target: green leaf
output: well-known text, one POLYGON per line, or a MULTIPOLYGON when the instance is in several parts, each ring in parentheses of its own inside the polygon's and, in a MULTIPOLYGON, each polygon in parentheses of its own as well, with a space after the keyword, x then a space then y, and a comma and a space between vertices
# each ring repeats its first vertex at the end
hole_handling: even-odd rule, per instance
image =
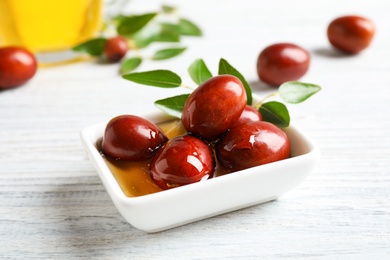
POLYGON ((108 21, 111 22, 112 22, 117 25, 127 18, 128 16, 122 14, 118 14, 120 15, 117 15, 113 17, 108 21))
POLYGON ((140 49, 148 47, 154 40, 154 35, 150 36, 146 36, 142 35, 143 36, 136 36, 132 37, 132 39, 136 47, 140 49))
POLYGON ((179 34, 180 30, 179 32, 179 26, 177 24, 168 22, 163 22, 158 25, 162 26, 160 27, 167 30, 174 31, 179 34))
POLYGON ((159 32, 156 34, 153 40, 157 42, 180 42, 180 36, 177 25, 168 23, 161 23, 159 32))
POLYGON ((158 51, 153 55, 152 59, 154 60, 158 60, 167 59, 177 56, 186 50, 186 48, 166 48, 168 49, 163 49, 158 51))
POLYGON ((180 95, 167 98, 155 101, 154 105, 166 113, 175 117, 180 118, 181 118, 182 111, 185 103, 187 99, 190 94, 182 94, 184 95, 180 95))
POLYGON ((153 23, 149 23, 149 24, 131 36, 131 38, 135 44, 139 48, 143 48, 148 47, 151 43, 156 42, 180 42, 180 36, 176 25, 172 24, 165 23, 161 24, 153 23))
POLYGON ((200 85, 204 82, 212 77, 212 75, 205 63, 202 59, 197 59, 192 63, 188 69, 189 74, 192 79, 196 84, 200 85))
POLYGON ((260 114, 261 113, 263 120, 274 124, 282 128, 287 127, 289 126, 290 122, 290 116, 287 108, 283 103, 275 101, 271 101, 269 102, 263 103, 259 109, 260 114))
POLYGON ((290 103, 299 103, 304 101, 314 94, 321 90, 320 86, 314 84, 292 81, 290 82, 286 82, 281 85, 278 90, 280 96, 285 102, 290 103))
POLYGON ((124 17, 119 21, 119 25, 117 27, 117 31, 119 34, 129 36, 135 33, 141 29, 151 21, 157 14, 158 13, 149 13, 147 14, 130 16, 124 17))
POLYGON ((122 77, 127 80, 140 84, 152 86, 166 88, 175 88, 180 86, 182 81, 181 80, 181 79, 178 75, 171 71, 167 70, 153 70, 155 71, 140 72, 136 72, 123 75, 122 77))
POLYGON ((177 8, 173 6, 163 5, 162 4, 162 8, 161 6, 163 12, 169 14, 174 13, 177 9, 177 8))
POLYGON ((219 64, 219 71, 218 73, 219 75, 226 74, 232 75, 237 77, 242 82, 246 92, 247 98, 247 103, 248 105, 252 105, 252 90, 250 86, 240 72, 239 72, 233 67, 224 59, 221 58, 219 64))
POLYGON ((99 56, 103 54, 105 44, 107 40, 108 39, 102 38, 94 38, 96 39, 89 40, 78 45, 71 49, 77 52, 81 52, 86 53, 92 56, 99 56))
POLYGON ((149 23, 144 27, 132 35, 131 34, 131 39, 137 47, 138 48, 143 48, 147 47, 153 42, 156 37, 156 35, 159 35, 161 30, 160 25, 159 25, 155 23, 149 23))
POLYGON ((121 67, 120 70, 121 74, 129 73, 130 72, 134 70, 142 63, 142 59, 138 57, 133 57, 125 60, 121 63, 121 67))
POLYGON ((178 23, 179 29, 181 35, 192 36, 201 36, 202 34, 202 32, 200 28, 192 22, 186 19, 182 18, 181 18, 178 23))

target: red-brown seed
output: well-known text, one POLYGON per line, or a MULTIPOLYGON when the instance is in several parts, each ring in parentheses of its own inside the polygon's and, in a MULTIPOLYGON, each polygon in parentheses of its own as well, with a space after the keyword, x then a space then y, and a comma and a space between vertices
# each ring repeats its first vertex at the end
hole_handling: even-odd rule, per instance
POLYGON ((257 72, 260 79, 269 85, 277 87, 283 83, 289 81, 294 81, 299 79, 307 73, 310 63, 310 55, 308 51, 297 45, 289 43, 277 43, 279 44, 274 44, 267 47, 260 53, 257 62, 257 72))
POLYGON ((212 177, 215 167, 215 163, 212 150, 205 142, 193 136, 187 135, 176 137, 167 143, 156 155, 151 163, 150 170, 151 177, 157 185, 163 189, 168 189, 177 187, 201 181, 212 177))
POLYGON ((327 34, 329 42, 336 48, 340 50, 345 52, 354 54, 358 53, 367 48, 370 44, 372 40, 375 33, 375 27, 372 21, 364 17, 358 16, 342 16, 332 21, 329 25, 327 30, 327 34))
POLYGON ((158 149, 166 143, 168 139, 159 127, 144 118, 132 115, 121 115, 110 120, 106 127, 102 143, 102 149, 103 153, 115 159, 131 161, 139 161, 147 159, 151 157, 157 153, 158 149))
POLYGON ((107 60, 111 62, 117 62, 121 60, 126 54, 128 50, 128 44, 127 39, 121 36, 117 36, 107 40, 107 41, 104 48, 104 53, 107 60))
POLYGON ((233 125, 235 121, 239 118, 246 105, 246 93, 242 83, 238 78, 230 75, 220 75, 209 79, 192 92, 185 103, 182 114, 181 120, 184 127, 187 131, 193 133, 202 137, 209 141, 214 140, 220 136, 233 125))
POLYGON ((287 135, 278 127, 268 122, 262 121, 255 121, 241 124, 234 127, 218 141, 216 148, 216 155, 220 164, 225 168, 232 172, 248 168, 273 162, 285 159, 290 156, 290 143, 287 135))
POLYGON ((0 48, 0 89, 7 89, 16 87, 21 85, 25 83, 32 78, 35 74, 37 70, 37 62, 35 56, 25 48, 13 46, 6 47, 0 48))
POLYGON ((248 105, 246 105, 246 106, 242 113, 238 119, 233 126, 233 127, 239 124, 240 124, 253 121, 260 121, 262 120, 262 116, 258 110, 252 106, 248 105))

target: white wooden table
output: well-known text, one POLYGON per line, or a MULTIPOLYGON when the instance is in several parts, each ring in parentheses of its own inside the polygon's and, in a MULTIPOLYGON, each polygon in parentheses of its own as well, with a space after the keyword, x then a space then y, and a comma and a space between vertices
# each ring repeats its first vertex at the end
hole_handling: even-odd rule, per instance
MULTIPOLYGON (((188 259, 252 258, 367 259, 390 259, 390 14, 390 4, 383 0, 362 1, 332 0, 319 2, 306 0, 244 1, 233 0, 195 1, 164 1, 165 4, 178 4, 182 15, 194 21, 204 29, 203 38, 186 38, 184 43, 189 48, 183 55, 167 61, 143 63, 139 71, 160 68, 170 69, 181 75, 186 83, 193 84, 185 70, 194 59, 203 58, 215 75, 220 57, 225 58, 250 81, 255 93, 264 96, 274 91, 258 81, 255 67, 258 54, 267 45, 277 42, 293 42, 308 49, 313 57, 309 73, 301 80, 322 85, 322 91, 303 104, 289 107, 293 122, 316 141, 322 152, 321 161, 311 176, 301 185, 276 201, 211 218, 159 233, 147 234, 132 227, 118 213, 104 189, 91 162, 87 159, 79 138, 79 131, 85 127, 125 113, 139 114, 157 109, 152 105, 154 100, 183 92, 182 88, 171 90, 142 87, 123 80, 118 73, 118 64, 106 65, 89 62, 43 69, 28 84, 14 90, 0 92, 0 258, 22 259, 37 258, 66 259, 71 258, 188 259), (371 47, 357 56, 340 56, 330 47, 326 37, 326 27, 333 18, 346 14, 359 14, 373 19, 377 27, 377 33, 371 47)), ((155 11, 162 2, 134 0, 128 7, 133 12, 155 11)))

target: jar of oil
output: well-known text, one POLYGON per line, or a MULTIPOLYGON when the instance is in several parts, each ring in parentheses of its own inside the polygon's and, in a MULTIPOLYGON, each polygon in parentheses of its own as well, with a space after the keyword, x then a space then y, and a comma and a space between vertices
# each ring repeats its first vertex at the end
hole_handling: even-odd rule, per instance
POLYGON ((13 45, 25 47, 37 55, 38 60, 40 63, 61 61, 69 58, 72 53, 70 49, 80 43, 94 37, 98 34, 102 24, 104 0, 0 0, 0 46, 8 46, 13 45))

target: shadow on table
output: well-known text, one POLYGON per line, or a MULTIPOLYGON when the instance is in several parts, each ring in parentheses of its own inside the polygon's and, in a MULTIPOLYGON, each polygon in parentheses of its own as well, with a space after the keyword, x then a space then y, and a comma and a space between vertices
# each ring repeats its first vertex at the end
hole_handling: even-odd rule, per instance
POLYGON ((316 55, 328 58, 351 58, 356 56, 356 55, 343 52, 331 47, 319 47, 311 50, 312 53, 316 55))

